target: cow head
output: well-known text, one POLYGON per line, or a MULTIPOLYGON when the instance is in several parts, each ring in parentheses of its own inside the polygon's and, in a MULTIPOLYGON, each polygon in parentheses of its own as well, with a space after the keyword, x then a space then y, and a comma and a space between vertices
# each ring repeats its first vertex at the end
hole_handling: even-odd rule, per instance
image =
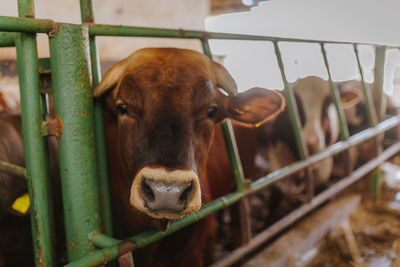
POLYGON ((303 133, 306 143, 311 154, 312 154, 322 151, 328 145, 332 144, 337 140, 339 132, 337 114, 333 103, 331 97, 329 85, 326 81, 316 76, 309 76, 302 79, 298 79, 293 86, 293 90, 296 97, 296 102, 298 106, 299 114, 302 125, 303 133))
MULTIPOLYGON (((320 152, 330 145, 334 143, 338 140, 339 132, 339 122, 336 110, 332 99, 328 82, 316 76, 310 76, 298 80, 294 83, 293 88, 298 106, 304 137, 310 154, 314 154, 320 152)), ((346 115, 360 101, 360 94, 355 90, 349 90, 345 91, 340 89, 340 94, 343 108, 346 115)), ((331 174, 333 166, 333 160, 330 156, 313 167, 313 171, 316 173, 316 177, 322 182, 326 182, 329 178, 331 174)))
POLYGON ((130 204, 135 209, 157 219, 175 219, 198 210, 202 203, 201 181, 215 124, 228 117, 246 125, 256 125, 274 117, 284 109, 284 98, 277 92, 259 88, 253 88, 244 93, 237 93, 237 85, 225 68, 209 59, 205 55, 189 50, 170 48, 148 48, 137 51, 127 58, 119 62, 109 69, 101 82, 94 90, 94 97, 103 96, 107 108, 111 111, 118 130, 117 137, 121 146, 123 162, 130 184, 130 204))
MULTIPOLYGON (((350 133, 353 134, 358 131, 362 127, 367 127, 368 123, 367 116, 365 112, 366 108, 365 105, 365 101, 364 97, 362 93, 362 86, 360 81, 354 80, 350 80, 348 81, 338 82, 337 84, 341 97, 342 105, 347 123, 349 127, 350 133)), ((371 90, 371 86, 367 84, 367 90, 371 90)))

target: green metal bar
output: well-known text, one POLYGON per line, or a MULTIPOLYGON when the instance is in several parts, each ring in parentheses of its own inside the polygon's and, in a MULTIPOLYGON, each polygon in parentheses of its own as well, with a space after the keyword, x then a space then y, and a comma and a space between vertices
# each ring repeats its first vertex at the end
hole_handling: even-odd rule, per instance
POLYGON ((91 240, 92 242, 96 247, 103 248, 109 247, 113 245, 117 244, 121 242, 121 240, 116 239, 103 234, 95 233, 92 236, 91 240))
POLYGON ((80 0, 80 7, 81 15, 81 19, 83 23, 94 23, 94 16, 93 1, 91 0, 80 0))
MULTIPOLYGON (((294 135, 298 153, 300 160, 306 160, 309 156, 309 152, 304 140, 305 140, 303 134, 301 130, 301 125, 298 113, 298 109, 292 88, 289 87, 286 76, 283 62, 280 51, 279 46, 277 42, 273 42, 276 56, 282 79, 284 86, 283 93, 285 97, 286 103, 286 107, 288 111, 289 118, 292 128, 294 135)), ((315 179, 311 168, 306 168, 306 177, 307 197, 309 201, 314 197, 315 191, 315 179)))
MULTIPOLYGON (((328 148, 329 153, 323 152, 311 156, 306 161, 296 162, 280 170, 274 172, 253 182, 250 187, 241 192, 235 192, 215 200, 202 207, 201 210, 191 215, 186 216, 181 219, 172 222, 168 230, 164 232, 158 231, 150 231, 140 234, 118 243, 118 240, 102 235, 93 235, 93 243, 97 243, 100 247, 107 246, 107 247, 83 258, 66 266, 70 267, 75 266, 94 266, 111 260, 118 256, 141 247, 148 245, 190 224, 203 218, 216 211, 229 206, 240 200, 240 199, 265 187, 271 183, 283 178, 325 158, 331 156, 360 143, 399 124, 400 124, 400 118, 393 117, 368 130, 361 132, 350 137, 347 142, 340 142, 328 148)), ((358 178, 369 171, 392 155, 400 150, 400 144, 395 144, 380 155, 378 159, 374 159, 367 169, 363 167, 353 173, 350 177, 358 178)), ((354 182, 346 178, 341 180, 339 183, 344 181, 344 185, 340 184, 338 189, 342 190, 348 185, 354 182)), ((324 197, 325 200, 333 195, 332 191, 338 191, 331 188, 327 190, 328 197, 324 197)), ((317 202, 321 201, 322 194, 316 197, 317 202)), ((305 206, 314 206, 314 201, 309 204, 305 206)))
POLYGON ((371 126, 375 126, 377 123, 377 118, 375 109, 372 98, 371 93, 366 87, 364 79, 364 76, 362 68, 359 57, 358 49, 356 44, 353 44, 355 54, 359 71, 361 78, 361 82, 362 88, 364 95, 366 107, 366 109, 370 125, 371 126))
MULTIPOLYGON (((170 38, 217 39, 242 40, 266 41, 279 42, 283 41, 288 42, 311 43, 320 43, 321 40, 274 37, 258 35, 236 34, 216 32, 211 32, 191 30, 156 28, 114 25, 98 24, 89 23, 89 29, 90 36, 120 36, 143 37, 170 38)), ((32 19, 28 18, 18 19, 14 17, 6 16, 0 16, 0 31, 35 33, 48 33, 53 30, 54 26, 62 24, 48 19, 32 19)), ((355 44, 352 42, 346 42, 323 40, 322 41, 326 43, 337 44, 355 44)), ((374 45, 376 44, 365 42, 360 42, 361 45, 374 45)), ((388 45, 387 48, 399 48, 396 46, 392 46, 388 45)))
POLYGON ((100 202, 97 177, 93 115, 93 106, 89 58, 89 43, 88 28, 74 25, 63 24, 57 26, 57 31, 50 36, 50 59, 56 111, 64 125, 59 144, 60 169, 64 208, 67 248, 69 261, 73 261, 93 252, 94 248, 90 243, 88 237, 91 232, 101 232, 101 217, 100 202))
MULTIPOLYGON (((26 159, 26 166, 28 177, 28 189, 31 202, 31 224, 33 240, 34 256, 36 266, 52 266, 55 259, 51 238, 53 236, 51 224, 52 221, 48 198, 49 194, 48 187, 51 183, 47 177, 44 140, 41 133, 42 117, 40 99, 38 65, 36 38, 34 34, 21 33, 19 38, 16 39, 17 55, 17 61, 21 101, 22 124, 24 141, 24 151, 26 159)), ((29 16, 33 17, 33 2, 29 0, 25 1, 19 0, 18 5, 19 15, 22 17, 29 16)), ((19 18, 18 20, 24 20, 24 18, 19 18)))
POLYGON ((202 39, 202 46, 204 54, 210 58, 212 61, 212 54, 211 49, 209 44, 208 39, 202 39))
POLYGON ((140 234, 119 243, 98 251, 79 260, 66 265, 64 265, 70 267, 75 266, 96 266, 104 262, 104 259, 107 259, 107 262, 116 257, 124 254, 135 249, 143 247, 177 231, 182 228, 207 216, 221 209, 229 206, 238 201, 245 194, 242 192, 235 192, 211 202, 202 207, 201 212, 197 212, 193 214, 186 216, 181 219, 172 222, 167 231, 151 231, 140 234))
POLYGON ((373 173, 372 178, 372 187, 371 185, 372 193, 371 191, 374 200, 375 202, 379 201, 380 195, 380 183, 379 183, 381 175, 381 171, 378 167, 373 173))
POLYGON ((266 229, 259 233, 245 246, 236 249, 226 256, 211 265, 210 267, 225 266, 232 266, 251 252, 258 248, 280 232, 297 221, 302 218, 311 211, 336 195, 365 176, 378 165, 385 161, 400 151, 400 143, 396 143, 385 150, 382 154, 366 163, 357 169, 350 175, 341 179, 324 191, 315 196, 312 201, 304 204, 294 210, 266 229))
POLYGON ((21 18, 5 16, 0 16, 0 31, 11 32, 37 33, 46 33, 50 32, 55 24, 52 20, 42 19, 25 18, 21 18))
POLYGON ((383 46, 377 46, 375 52, 375 57, 374 78, 374 93, 378 93, 378 98, 377 96, 378 101, 376 109, 378 110, 378 121, 380 121, 384 118, 386 111, 386 98, 383 91, 384 71, 385 60, 386 48, 383 46))
POLYGON ((224 138, 231 166, 235 180, 236 186, 236 191, 242 191, 244 188, 244 175, 242 166, 238 150, 234 132, 233 129, 231 120, 227 120, 223 122, 222 121, 221 125, 224 138))
POLYGON ((400 116, 394 116, 378 124, 374 127, 369 128, 356 134, 351 136, 345 141, 341 141, 334 144, 330 146, 323 151, 317 154, 310 156, 307 160, 299 161, 275 171, 271 173, 264 177, 258 179, 251 184, 251 188, 256 191, 257 191, 274 182, 287 176, 295 173, 306 167, 316 163, 324 159, 332 156, 361 143, 396 126, 400 124, 400 116))
MULTIPOLYGON (((320 40, 289 38, 271 37, 258 35, 236 34, 216 32, 212 32, 177 29, 179 30, 160 28, 141 27, 127 26, 123 26, 100 24, 89 24, 90 29, 89 31, 91 36, 120 36, 143 37, 180 38, 210 39, 218 39, 241 40, 267 41, 278 42, 283 41, 304 43, 302 42, 311 43, 319 43, 322 41, 320 40)), ((340 44, 354 44, 351 42, 343 42, 326 40, 325 43, 340 44)), ((359 43, 357 44, 374 45, 370 43, 359 43)))
MULTIPOLYGON (((225 144, 227 149, 230 162, 234 176, 236 184, 236 191, 242 191, 244 187, 244 177, 243 170, 238 150, 234 132, 233 129, 232 124, 230 120, 226 120, 221 123, 222 130, 224 137, 225 144)), ((202 45, 205 56, 206 54, 212 60, 212 55, 208 40, 203 38, 202 45)))
POLYGON ((17 175, 24 176, 26 179, 27 177, 27 173, 25 168, 20 166, 3 161, 0 160, 0 172, 1 172, 12 175, 17 175))
MULTIPOLYGON (((98 179, 99 181, 100 195, 102 208, 103 228, 104 233, 111 236, 113 234, 112 225, 111 202, 110 198, 108 172, 107 154, 105 142, 104 127, 103 115, 100 101, 94 100, 94 116, 97 157, 97 163, 99 175, 98 179)), ((101 79, 100 64, 96 44, 95 35, 89 38, 90 48, 91 64, 92 70, 93 86, 97 85, 101 79)), ((86 23, 90 23, 94 22, 93 9, 93 0, 80 0, 82 22, 86 23)))
POLYGON ((283 93, 285 97, 287 105, 286 106, 288 111, 291 124, 300 158, 302 161, 308 157, 308 150, 305 145, 304 138, 300 129, 301 124, 298 113, 296 101, 293 92, 289 86, 287 80, 283 63, 279 47, 277 42, 273 42, 276 56, 279 68, 281 73, 282 79, 284 86, 283 93))
POLYGON ((332 78, 328 61, 325 47, 324 43, 321 43, 321 49, 324 61, 328 76, 328 81, 330 88, 331 94, 337 113, 339 121, 340 131, 340 136, 342 141, 346 140, 349 136, 349 131, 342 107, 338 90, 334 85, 332 81, 332 78))
POLYGON ((17 33, 1 32, 0 33, 0 47, 10 47, 15 46, 15 39, 19 37, 18 36, 17 33))

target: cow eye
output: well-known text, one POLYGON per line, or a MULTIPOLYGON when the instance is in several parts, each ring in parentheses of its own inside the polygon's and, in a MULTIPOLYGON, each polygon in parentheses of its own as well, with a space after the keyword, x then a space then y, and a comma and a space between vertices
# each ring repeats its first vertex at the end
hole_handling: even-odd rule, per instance
POLYGON ((212 119, 214 119, 217 113, 217 109, 218 111, 217 107, 213 106, 214 107, 210 107, 207 111, 207 118, 212 119))
POLYGON ((127 114, 127 108, 125 104, 119 104, 117 107, 117 109, 121 115, 123 115, 127 114))

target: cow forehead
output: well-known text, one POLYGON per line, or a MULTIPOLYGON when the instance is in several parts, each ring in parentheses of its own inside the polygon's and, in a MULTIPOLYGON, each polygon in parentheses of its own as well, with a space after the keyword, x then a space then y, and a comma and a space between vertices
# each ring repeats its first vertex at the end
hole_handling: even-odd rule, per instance
POLYGON ((124 61, 127 71, 130 72, 135 69, 139 67, 146 66, 152 66, 157 67, 160 69, 168 68, 171 69, 180 69, 185 68, 185 69, 194 71, 201 72, 205 75, 210 76, 211 74, 211 62, 208 57, 202 54, 195 51, 185 49, 169 48, 146 48, 137 51, 130 56, 126 59, 124 61))
POLYGON ((322 136, 321 120, 323 112, 324 103, 327 96, 329 96, 329 84, 324 80, 318 77, 314 76, 310 76, 303 79, 297 80, 293 87, 294 92, 298 97, 302 103, 303 111, 305 118, 305 122, 304 129, 305 135, 317 135, 322 136))
POLYGON ((301 100, 304 104, 308 103, 313 104, 312 106, 322 106, 323 102, 328 95, 329 97, 329 84, 324 80, 318 77, 314 76, 310 76, 303 79, 297 80, 293 87, 294 92, 301 100))
POLYGON ((200 103, 210 101, 216 96, 215 85, 215 79, 212 74, 210 60, 202 54, 189 50, 163 49, 144 49, 137 52, 132 55, 125 64, 125 68, 120 78, 118 88, 114 93, 115 100, 120 97, 129 100, 138 91, 143 98, 142 101, 146 102, 150 101, 155 104, 159 101, 181 106, 190 103, 202 105, 200 103))

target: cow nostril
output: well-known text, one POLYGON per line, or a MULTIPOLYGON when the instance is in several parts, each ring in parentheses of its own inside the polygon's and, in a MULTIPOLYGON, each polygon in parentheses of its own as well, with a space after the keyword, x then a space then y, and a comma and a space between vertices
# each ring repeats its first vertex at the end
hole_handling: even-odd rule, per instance
POLYGON ((151 188, 146 182, 145 179, 142 179, 141 184, 141 190, 144 198, 148 201, 153 201, 155 200, 155 196, 154 193, 151 188))
POLYGON ((189 199, 193 191, 194 187, 193 182, 190 182, 189 186, 186 188, 179 198, 180 201, 184 203, 188 202, 189 199))

